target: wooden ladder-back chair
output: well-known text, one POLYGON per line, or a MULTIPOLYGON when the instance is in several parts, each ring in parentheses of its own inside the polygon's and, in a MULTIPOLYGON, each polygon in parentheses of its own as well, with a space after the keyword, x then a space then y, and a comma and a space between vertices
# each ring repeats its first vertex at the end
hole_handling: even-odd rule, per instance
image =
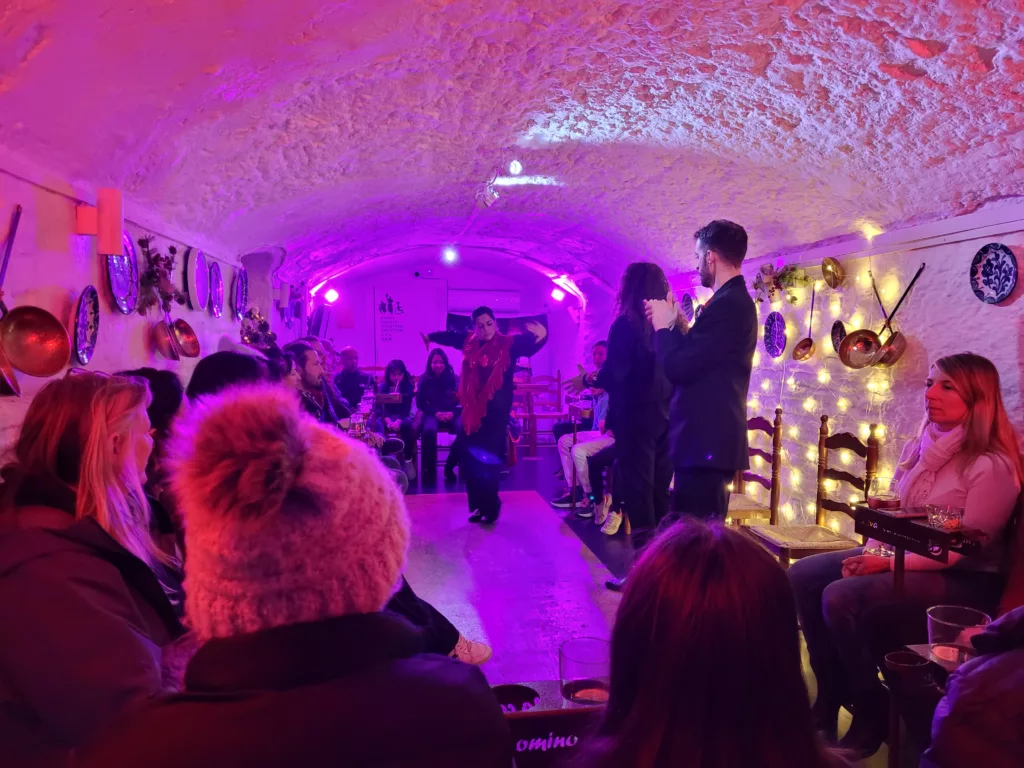
POLYGON ((845 482, 866 494, 877 470, 879 451, 875 425, 871 425, 868 441, 864 442, 851 433, 841 433, 830 436, 828 432, 828 416, 822 415, 819 433, 816 502, 816 525, 788 525, 750 526, 745 528, 751 536, 778 558, 784 568, 788 568, 790 561, 821 553, 851 549, 861 545, 856 540, 836 532, 826 526, 826 511, 837 511, 853 516, 853 506, 826 496, 828 482, 845 482), (866 461, 863 478, 845 471, 829 468, 829 452, 835 450, 849 450, 866 461))
POLYGON ((782 408, 776 408, 773 422, 762 416, 753 417, 747 421, 747 432, 763 432, 771 438, 772 449, 770 454, 761 448, 748 447, 749 456, 762 458, 770 468, 770 479, 750 471, 736 473, 730 495, 727 522, 733 525, 748 525, 766 522, 770 525, 776 525, 779 507, 782 457, 782 408), (757 483, 769 491, 769 505, 760 504, 745 493, 745 485, 750 482, 757 483))
POLYGON ((518 388, 523 397, 524 410, 521 414, 524 420, 524 434, 527 439, 529 455, 536 456, 539 422, 546 422, 549 426, 545 431, 550 432, 555 421, 567 420, 569 415, 563 400, 562 379, 561 371, 559 369, 556 376, 539 375, 530 377, 528 381, 518 388))

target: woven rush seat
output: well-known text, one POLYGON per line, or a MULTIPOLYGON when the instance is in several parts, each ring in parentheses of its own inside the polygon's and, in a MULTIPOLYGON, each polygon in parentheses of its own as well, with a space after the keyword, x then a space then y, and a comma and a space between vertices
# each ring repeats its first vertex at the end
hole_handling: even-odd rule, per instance
POLYGON ((828 528, 819 526, 795 525, 777 525, 775 526, 749 526, 749 531, 763 541, 769 542, 778 547, 787 549, 842 550, 859 546, 858 542, 848 537, 834 532, 828 528))
POLYGON ((738 493, 732 493, 729 498, 728 509, 728 520, 737 523, 743 523, 747 521, 760 520, 769 521, 771 517, 771 510, 769 506, 760 503, 744 494, 738 493))

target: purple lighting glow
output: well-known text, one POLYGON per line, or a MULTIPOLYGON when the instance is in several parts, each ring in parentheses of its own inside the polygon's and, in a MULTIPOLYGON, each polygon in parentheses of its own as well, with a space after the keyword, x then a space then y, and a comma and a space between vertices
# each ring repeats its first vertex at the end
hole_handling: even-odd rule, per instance
POLYGON ((339 294, 337 290, 332 288, 325 291, 324 298, 327 304, 331 304, 335 303, 339 299, 339 294))
POLYGON ((565 298, 566 294, 562 289, 556 287, 552 290, 551 295, 554 300, 561 302, 565 298))

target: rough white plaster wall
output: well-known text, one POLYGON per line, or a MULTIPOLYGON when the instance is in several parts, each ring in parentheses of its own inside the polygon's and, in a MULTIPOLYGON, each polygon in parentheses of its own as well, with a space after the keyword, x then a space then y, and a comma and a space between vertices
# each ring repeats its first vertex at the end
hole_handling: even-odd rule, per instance
MULTIPOLYGON (((798 290, 798 304, 782 306, 789 330, 787 348, 783 357, 773 361, 759 342, 747 413, 769 415, 779 403, 783 407, 785 460, 782 485, 783 519, 813 523, 819 417, 829 414, 832 431, 850 431, 864 437, 867 424, 876 423, 885 427, 879 474, 891 476, 903 444, 915 434, 923 416, 924 384, 930 363, 943 355, 969 351, 988 357, 999 368, 1005 405, 1016 428, 1024 435, 1024 277, 1011 297, 999 307, 981 303, 971 291, 967 273, 974 254, 988 242, 1001 242, 1012 248, 1020 265, 1024 266, 1024 231, 880 257, 842 260, 847 273, 846 285, 835 292, 825 286, 818 293, 813 335, 817 351, 812 359, 801 363, 791 360, 792 348, 807 332, 810 291, 798 290), (841 319, 849 329, 867 326, 878 332, 884 323, 871 290, 867 270, 872 268, 889 312, 923 261, 927 267, 897 316, 896 325, 908 338, 909 347, 903 359, 891 369, 871 368, 855 371, 841 365, 828 337, 834 320, 841 319)), ((853 525, 843 516, 834 516, 849 533, 853 525)), ((850 467, 862 471, 863 464, 854 456, 850 467)), ((759 304, 762 323, 771 308, 759 304)), ((838 497, 848 501, 851 490, 846 486, 838 497)), ((754 483, 748 490, 767 495, 754 483)), ((770 446, 762 436, 758 443, 770 451, 770 446)), ((755 471, 766 475, 768 467, 754 467, 755 471)), ((808 273, 820 278, 820 269, 808 273)), ((834 457, 831 464, 843 468, 834 457)))
MULTIPOLYGON (((6 236, 11 210, 16 202, 24 208, 3 288, 6 306, 34 305, 50 311, 69 328, 73 329, 73 314, 78 298, 85 286, 94 285, 99 293, 101 318, 95 354, 85 370, 112 372, 123 369, 147 366, 176 370, 186 383, 197 360, 184 358, 179 362, 168 361, 152 349, 152 328, 159 318, 154 309, 148 317, 120 314, 114 307, 106 271, 106 258, 96 254, 96 238, 74 235, 75 212, 73 203, 64 197, 50 193, 0 174, 0 236, 6 236)), ((172 318, 182 317, 191 324, 199 338, 203 354, 214 352, 225 337, 237 343, 240 327, 228 307, 218 320, 208 312, 190 310, 187 306, 174 308, 172 318)), ((18 372, 23 397, 0 397, 0 450, 10 445, 33 396, 48 381, 18 372)), ((173 280, 183 286, 183 245, 178 241, 178 257, 173 280)), ((228 292, 236 267, 222 261, 221 267, 228 292)), ((153 244, 164 253, 171 241, 157 236, 153 244)), ((148 232, 130 224, 126 228, 135 239, 148 232)), ((78 366, 77 361, 72 355, 72 366, 78 366)))
POLYGON ((690 234, 709 218, 728 216, 750 228, 754 254, 848 233, 866 218, 885 225, 969 211, 987 199, 1024 193, 1022 5, 1016 0, 738 0, 379 0, 367 2, 196 0, 144 3, 133 0, 7 0, 0 15, 0 146, 77 185, 113 184, 171 228, 217 242, 231 255, 274 244, 289 249, 286 279, 357 263, 411 242, 441 245, 462 233, 484 180, 516 153, 530 173, 555 175, 565 186, 505 190, 500 204, 482 214, 462 239, 542 260, 565 272, 594 270, 611 281, 630 258, 649 255, 673 272, 689 260, 690 234))

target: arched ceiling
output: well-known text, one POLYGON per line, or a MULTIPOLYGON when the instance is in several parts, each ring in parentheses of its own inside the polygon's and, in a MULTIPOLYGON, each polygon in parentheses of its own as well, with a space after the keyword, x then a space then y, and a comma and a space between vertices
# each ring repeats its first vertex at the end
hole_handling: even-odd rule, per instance
POLYGON ((79 186, 113 185, 166 225, 239 253, 274 245, 286 248, 285 278, 318 278, 409 245, 492 245, 571 273, 592 271, 610 281, 632 257, 654 258, 672 272, 691 267, 691 232, 712 217, 727 217, 747 225, 757 254, 853 232, 866 220, 884 226, 965 212, 993 198, 1024 194, 1024 23, 1021 0, 752 0, 730 3, 713 0, 281 0, 8 0, 0 10, 0 149, 79 186), (498 203, 475 216, 475 197, 490 177, 515 156, 529 173, 554 177, 561 185, 503 188, 498 203))

